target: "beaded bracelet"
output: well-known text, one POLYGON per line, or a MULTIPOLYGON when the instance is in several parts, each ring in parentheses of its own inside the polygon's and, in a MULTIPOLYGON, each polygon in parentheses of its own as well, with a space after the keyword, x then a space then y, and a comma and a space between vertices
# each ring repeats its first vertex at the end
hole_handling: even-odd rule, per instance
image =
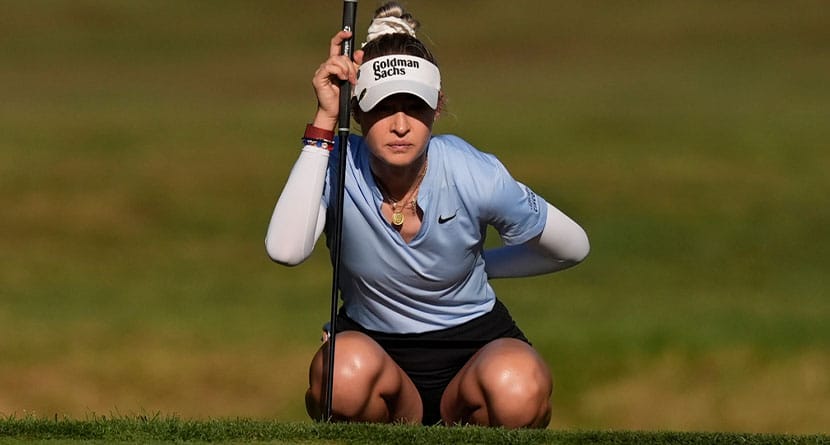
POLYGON ((333 150, 334 144, 334 132, 330 130, 326 130, 315 127, 311 124, 307 124, 304 135, 302 139, 304 146, 314 146, 327 149, 330 151, 333 150))
POLYGON ((306 146, 314 146, 326 149, 330 151, 334 149, 334 141, 325 139, 313 138, 305 138, 305 137, 301 139, 305 147, 306 146))

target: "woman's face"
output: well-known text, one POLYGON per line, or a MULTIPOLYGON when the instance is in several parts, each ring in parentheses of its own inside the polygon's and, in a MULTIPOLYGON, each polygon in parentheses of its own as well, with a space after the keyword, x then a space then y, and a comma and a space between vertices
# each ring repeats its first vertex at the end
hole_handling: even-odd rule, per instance
POLYGON ((379 161, 393 167, 404 167, 411 164, 422 155, 427 148, 433 125, 437 112, 429 107, 425 102, 416 96, 404 93, 390 96, 385 99, 368 112, 360 112, 357 117, 363 131, 364 138, 374 157, 379 161))

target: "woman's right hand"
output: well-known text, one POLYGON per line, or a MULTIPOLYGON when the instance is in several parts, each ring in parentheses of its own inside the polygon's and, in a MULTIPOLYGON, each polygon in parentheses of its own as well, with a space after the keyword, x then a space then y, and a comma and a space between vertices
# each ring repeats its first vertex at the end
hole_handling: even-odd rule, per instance
POLYGON ((348 81, 354 85, 357 79, 357 71, 363 57, 363 52, 359 50, 354 52, 354 61, 349 60, 348 56, 341 54, 343 42, 351 37, 352 33, 348 31, 339 31, 331 40, 329 58, 317 69, 312 80, 318 102, 317 112, 312 125, 318 128, 335 130, 338 120, 340 85, 342 81, 348 81))

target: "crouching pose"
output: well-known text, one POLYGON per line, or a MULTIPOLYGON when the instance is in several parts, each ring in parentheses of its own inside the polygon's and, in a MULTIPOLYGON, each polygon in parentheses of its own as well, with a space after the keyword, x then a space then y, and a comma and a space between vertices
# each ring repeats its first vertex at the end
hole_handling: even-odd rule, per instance
MULTIPOLYGON (((267 253, 278 263, 295 266, 307 258, 323 231, 331 240, 338 176, 338 157, 347 156, 339 288, 343 299, 337 322, 332 412, 336 421, 472 424, 511 427, 546 427, 551 419, 552 381, 549 369, 489 285, 488 279, 534 275, 558 271, 581 262, 590 250, 583 228, 510 175, 500 161, 453 135, 432 135, 432 127, 444 104, 439 69, 433 55, 415 35, 418 23, 394 1, 377 10, 365 44, 352 61, 341 55, 341 44, 352 35, 342 30, 331 39, 329 56, 312 77, 319 107, 303 138, 304 146, 273 211, 266 238, 267 253), (354 85, 353 116, 363 136, 351 135, 347 148, 333 145, 339 106, 339 82, 348 81, 354 85), (497 229, 504 246, 484 251, 487 226, 497 229)), ((321 397, 326 380, 326 341, 311 361, 306 403, 309 416, 320 419, 323 409, 321 397)))

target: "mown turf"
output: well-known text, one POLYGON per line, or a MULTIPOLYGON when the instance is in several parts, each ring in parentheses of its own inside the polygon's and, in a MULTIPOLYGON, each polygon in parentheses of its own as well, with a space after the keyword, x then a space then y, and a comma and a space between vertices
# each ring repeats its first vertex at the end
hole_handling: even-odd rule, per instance
MULTIPOLYGON (((827 433, 830 422, 830 286, 828 279, 830 160, 830 17, 825 0, 697 2, 684 1, 418 1, 409 2, 440 62, 448 105, 435 130, 457 134, 501 158, 515 176, 580 222, 588 230, 593 250, 585 263, 561 274, 492 283, 555 374, 553 428, 827 433)), ((329 312, 330 265, 322 242, 311 259, 295 269, 274 265, 264 255, 263 240, 270 212, 298 151, 298 138, 315 107, 309 78, 327 53, 327 42, 340 20, 340 2, 279 0, 215 1, 32 0, 4 2, 0 22, 0 414, 84 417, 88 412, 161 413, 196 419, 238 417, 292 421, 307 420, 303 403, 308 361, 319 344, 319 328, 329 312)), ((359 28, 365 30, 374 2, 360 2, 359 28)))
POLYGON ((416 427, 400 425, 296 423, 279 423, 239 419, 233 420, 189 421, 173 418, 107 418, 101 417, 88 420, 44 419, 22 419, 8 418, 0 421, 0 441, 13 440, 69 444, 108 442, 131 443, 165 443, 185 441, 191 443, 240 443, 259 442, 276 443, 399 444, 435 444, 439 443, 504 445, 509 444, 653 444, 658 445, 681 444, 739 444, 754 445, 777 444, 829 444, 830 437, 823 435, 805 435, 669 432, 513 430, 475 427, 416 427))

